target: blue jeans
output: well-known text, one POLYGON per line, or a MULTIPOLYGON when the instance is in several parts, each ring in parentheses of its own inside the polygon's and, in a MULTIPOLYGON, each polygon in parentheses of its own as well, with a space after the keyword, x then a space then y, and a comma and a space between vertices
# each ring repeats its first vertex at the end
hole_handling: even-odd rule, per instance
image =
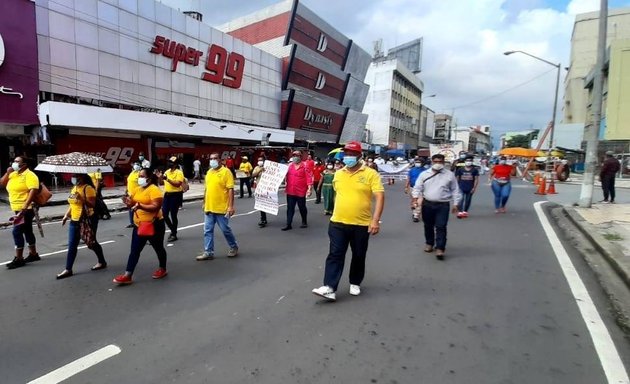
POLYGON ((141 253, 147 241, 152 245, 157 255, 159 262, 159 267, 166 269, 167 255, 164 245, 165 223, 163 219, 159 220, 155 220, 154 223, 155 233, 153 237, 138 237, 136 225, 133 229, 131 244, 131 249, 126 269, 128 273, 133 274, 141 253))
MULTIPOLYGON (((67 270, 71 271, 77 255, 78 247, 80 240, 80 226, 79 221, 70 221, 68 229, 68 247, 66 265, 67 270)), ((99 263, 104 264, 106 263, 101 245, 96 241, 94 245, 91 249, 95 252, 99 263)), ((98 215, 94 214, 90 217, 90 225, 96 236, 98 226, 98 222, 99 220, 98 215)))
POLYGON ((229 218, 225 217, 225 214, 218 214, 210 212, 205 213, 204 228, 204 252, 213 255, 214 253, 214 229, 215 223, 217 224, 223 233, 230 248, 238 248, 238 245, 231 229, 229 226, 229 218))
MULTIPOLYGON (((29 210, 24 211, 24 221, 22 224, 13 226, 12 234, 13 236, 15 247, 17 249, 23 249, 25 245, 25 239, 29 246, 33 246, 36 245, 36 240, 35 236, 33 232, 33 227, 34 211, 31 209, 27 209, 29 210)), ((20 212, 16 211, 15 213, 16 215, 20 212)))
POLYGON ((468 212, 469 209, 471 204, 472 200, 473 193, 470 191, 467 192, 462 190, 462 198, 459 203, 458 206, 458 210, 461 212, 468 212))
POLYGON ((495 197, 494 199, 495 209, 504 208, 509 198, 511 191, 511 184, 510 182, 503 184, 501 184, 495 180, 493 180, 491 186, 493 192, 495 197))
POLYGON ((164 220, 166 224, 170 230, 171 234, 176 235, 178 226, 178 212, 182 202, 183 196, 183 192, 168 192, 164 194, 162 213, 163 211, 164 220))
POLYGON ((424 224, 425 242, 428 245, 440 250, 445 250, 447 239, 447 225, 449 216, 450 206, 449 202, 430 202, 426 200, 423 200, 422 207, 422 219, 424 224))
POLYGON ((324 279, 323 283, 336 291, 342 275, 345 262, 345 256, 349 245, 352 252, 352 259, 350 267, 349 278, 350 284, 356 285, 360 285, 365 275, 365 263, 368 246, 369 236, 368 226, 349 225, 338 223, 330 222, 328 232, 330 241, 329 252, 326 261, 324 279))

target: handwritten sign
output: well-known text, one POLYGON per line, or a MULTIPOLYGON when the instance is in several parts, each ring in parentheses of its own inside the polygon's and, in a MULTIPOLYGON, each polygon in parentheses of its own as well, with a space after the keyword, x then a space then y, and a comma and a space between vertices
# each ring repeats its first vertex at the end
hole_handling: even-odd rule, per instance
POLYGON ((264 164, 264 170, 256 187, 255 194, 255 204, 254 209, 275 215, 277 215, 279 207, 278 196, 278 190, 288 170, 288 165, 266 160, 264 164))

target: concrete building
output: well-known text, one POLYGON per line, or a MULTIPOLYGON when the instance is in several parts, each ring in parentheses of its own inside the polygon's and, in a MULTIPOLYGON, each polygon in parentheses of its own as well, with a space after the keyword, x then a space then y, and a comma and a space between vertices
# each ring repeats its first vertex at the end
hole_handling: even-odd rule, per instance
POLYGON ((462 142, 465 151, 472 154, 483 154, 483 155, 491 153, 492 149, 491 130, 489 125, 479 125, 475 126, 455 127, 451 132, 451 142, 462 142))
MULTIPOLYGON (((587 107, 589 103, 588 91, 585 87, 585 80, 595 65, 596 61, 599 12, 592 12, 576 15, 571 41, 571 53, 569 69, 564 82, 564 88, 563 123, 569 124, 574 123, 585 123, 587 118, 587 107)), ((610 46, 612 41, 630 38, 630 8, 609 9, 608 23, 607 46, 610 46)), ((630 66, 626 61, 626 67, 630 66)))
POLYGON ((308 143, 326 143, 330 146, 350 140, 362 140, 365 136, 367 116, 361 113, 369 88, 363 81, 371 59, 368 53, 297 0, 286 0, 249 15, 231 21, 217 28, 230 35, 274 55, 282 60, 281 128, 294 132, 296 140, 308 143))
POLYGON ((435 142, 435 131, 436 124, 435 117, 435 112, 426 106, 422 104, 420 115, 420 133, 419 137, 418 148, 429 148, 429 145, 435 142))
POLYGON ((435 114, 435 125, 433 139, 438 143, 444 143, 450 140, 451 131, 453 123, 453 116, 446 114, 435 114))
POLYGON ((372 144, 392 149, 417 150, 420 137, 421 120, 420 118, 423 83, 398 59, 383 58, 377 59, 371 63, 366 76, 366 82, 370 87, 363 113, 368 115, 367 125, 372 134, 372 144))

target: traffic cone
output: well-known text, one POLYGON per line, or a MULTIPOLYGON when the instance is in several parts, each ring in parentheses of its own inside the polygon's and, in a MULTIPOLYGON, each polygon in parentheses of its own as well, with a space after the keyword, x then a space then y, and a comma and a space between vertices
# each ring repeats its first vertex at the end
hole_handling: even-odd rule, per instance
POLYGON ((533 182, 534 185, 539 185, 540 183, 540 173, 539 171, 535 171, 535 174, 533 182))
POLYGON ((539 186, 535 194, 542 195, 546 195, 546 178, 541 176, 539 186))
POLYGON ((549 186, 547 192, 545 193, 550 194, 557 194, 555 187, 554 179, 553 176, 550 180, 549 186))

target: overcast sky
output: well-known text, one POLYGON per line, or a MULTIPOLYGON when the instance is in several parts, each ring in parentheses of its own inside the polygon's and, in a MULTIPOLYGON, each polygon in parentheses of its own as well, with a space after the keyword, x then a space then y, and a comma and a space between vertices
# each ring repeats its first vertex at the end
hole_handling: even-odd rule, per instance
MULTIPOLYGON (((419 37, 424 37, 424 46, 421 78, 425 86, 425 95, 437 94, 435 98, 425 98, 423 103, 439 113, 454 113, 458 125, 491 124, 495 142, 501 132, 533 128, 544 128, 551 119, 556 72, 554 67, 520 54, 505 56, 501 53, 510 50, 523 50, 553 62, 560 62, 564 68, 569 65, 570 39, 576 14, 599 10, 600 0, 328 0, 300 0, 308 7, 337 29, 372 54, 372 41, 382 38, 384 50, 419 37)), ((214 26, 278 2, 273 0, 161 0, 166 4, 184 10, 200 8, 206 23, 214 26)), ((630 6, 630 0, 609 0, 609 8, 630 6)), ((563 70, 561 80, 559 109, 561 108, 563 70)), ((559 110, 558 120, 562 115, 559 110)))

